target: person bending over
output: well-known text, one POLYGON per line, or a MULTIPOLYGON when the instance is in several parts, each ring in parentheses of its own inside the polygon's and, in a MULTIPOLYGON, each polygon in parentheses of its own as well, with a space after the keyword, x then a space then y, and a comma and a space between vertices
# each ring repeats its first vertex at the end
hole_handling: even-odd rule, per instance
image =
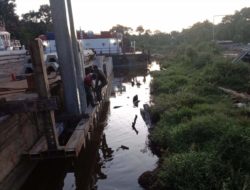
POLYGON ((102 99, 102 89, 106 84, 107 86, 108 81, 107 83, 107 79, 104 73, 99 69, 98 68, 95 64, 93 67, 93 72, 96 76, 95 88, 97 101, 101 101, 102 99))

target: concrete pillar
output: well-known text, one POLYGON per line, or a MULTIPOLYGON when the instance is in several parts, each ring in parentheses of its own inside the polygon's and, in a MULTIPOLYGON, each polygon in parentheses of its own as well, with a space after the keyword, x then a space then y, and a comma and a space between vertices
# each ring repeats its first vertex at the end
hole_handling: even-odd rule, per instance
POLYGON ((50 0, 50 4, 52 13, 53 24, 55 35, 57 52, 59 61, 60 68, 60 72, 62 79, 63 83, 66 111, 70 114, 77 114, 81 113, 80 110, 80 105, 78 88, 77 86, 76 73, 74 61, 74 57, 72 49, 72 43, 69 30, 68 23, 66 8, 65 0, 50 0))
POLYGON ((80 58, 80 50, 78 46, 78 42, 76 36, 76 31, 74 26, 74 22, 72 9, 71 0, 67 0, 68 11, 70 27, 72 43, 74 57, 76 72, 77 87, 78 85, 80 100, 82 113, 83 112, 87 109, 86 97, 83 80, 84 80, 85 74, 85 70, 83 65, 84 63, 80 61, 85 61, 81 59, 80 58))

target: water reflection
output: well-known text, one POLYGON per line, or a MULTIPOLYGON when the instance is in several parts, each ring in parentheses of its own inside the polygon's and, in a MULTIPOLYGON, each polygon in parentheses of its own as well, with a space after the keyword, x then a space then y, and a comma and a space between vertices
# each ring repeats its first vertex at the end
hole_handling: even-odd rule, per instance
POLYGON ((113 97, 110 98, 111 107, 108 125, 105 128, 104 132, 106 135, 106 139, 112 150, 116 150, 113 154, 112 160, 106 162, 103 157, 103 171, 108 177, 104 180, 98 180, 96 184, 100 190, 113 190, 111 189, 128 190, 132 189, 135 190, 143 189, 136 183, 138 178, 143 171, 154 169, 157 158, 151 152, 148 147, 148 141, 147 137, 148 133, 148 127, 143 119, 141 115, 141 109, 144 109, 144 104, 150 104, 150 88, 149 88, 151 77, 149 74, 149 70, 146 65, 136 65, 133 67, 129 67, 116 69, 114 75, 115 76, 113 84, 113 97))
MULTIPOLYGON (((142 114, 142 110, 145 110, 145 104, 150 104, 150 86, 151 77, 148 72, 149 70, 146 65, 137 66, 131 67, 115 68, 114 75, 112 96, 110 99, 110 104, 107 108, 106 112, 99 123, 98 129, 93 135, 92 141, 88 143, 88 148, 81 152, 79 159, 75 160, 55 161, 40 164, 33 173, 21 190, 98 190, 113 190, 117 189, 122 190, 137 190, 142 189, 137 182, 138 177, 145 171, 154 169, 157 161, 157 157, 153 155, 148 147, 148 127, 145 121, 145 115, 142 114)), ((150 69, 157 66, 153 64, 150 69)))

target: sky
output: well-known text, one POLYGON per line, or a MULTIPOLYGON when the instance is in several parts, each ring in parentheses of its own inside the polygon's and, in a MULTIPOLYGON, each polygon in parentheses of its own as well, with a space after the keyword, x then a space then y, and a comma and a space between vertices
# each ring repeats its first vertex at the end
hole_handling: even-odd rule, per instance
MULTIPOLYGON (((119 24, 133 28, 134 30, 140 25, 142 25, 144 29, 149 29, 152 31, 159 30, 163 32, 180 31, 184 28, 189 28, 195 23, 207 20, 216 23, 220 22, 223 17, 222 15, 231 15, 245 7, 250 7, 250 0, 72 0, 72 4, 75 24, 75 29, 81 29, 85 31, 91 31, 98 32, 108 30, 112 28, 112 26, 119 24)), ((29 12, 31 10, 37 11, 42 4, 49 4, 49 0, 16 0, 17 7, 15 12, 19 15, 29 12)))

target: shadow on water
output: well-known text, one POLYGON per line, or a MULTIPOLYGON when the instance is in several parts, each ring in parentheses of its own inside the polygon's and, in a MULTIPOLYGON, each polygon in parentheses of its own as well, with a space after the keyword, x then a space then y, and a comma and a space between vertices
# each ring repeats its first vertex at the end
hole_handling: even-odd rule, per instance
POLYGON ((97 180, 105 178, 105 174, 101 172, 102 164, 100 161, 100 156, 99 149, 101 149, 106 158, 112 158, 112 149, 109 148, 106 142, 105 134, 103 134, 103 130, 107 123, 107 117, 109 110, 109 103, 107 103, 106 109, 103 113, 95 132, 92 135, 91 141, 87 141, 87 148, 81 151, 78 159, 52 160, 44 161, 40 163, 20 190, 63 190, 90 190, 94 189, 97 180))
POLYGON ((143 109, 143 104, 150 104, 150 86, 151 77, 148 71, 148 66, 140 64, 128 67, 114 68, 113 92, 110 101, 100 119, 97 129, 93 135, 92 141, 88 143, 87 148, 82 151, 78 159, 72 161, 71 159, 47 161, 40 163, 20 190, 97 190, 137 190, 142 189, 137 182, 138 177, 147 170, 155 169, 158 158, 152 154, 148 146, 148 127, 141 114, 141 109, 143 109))

